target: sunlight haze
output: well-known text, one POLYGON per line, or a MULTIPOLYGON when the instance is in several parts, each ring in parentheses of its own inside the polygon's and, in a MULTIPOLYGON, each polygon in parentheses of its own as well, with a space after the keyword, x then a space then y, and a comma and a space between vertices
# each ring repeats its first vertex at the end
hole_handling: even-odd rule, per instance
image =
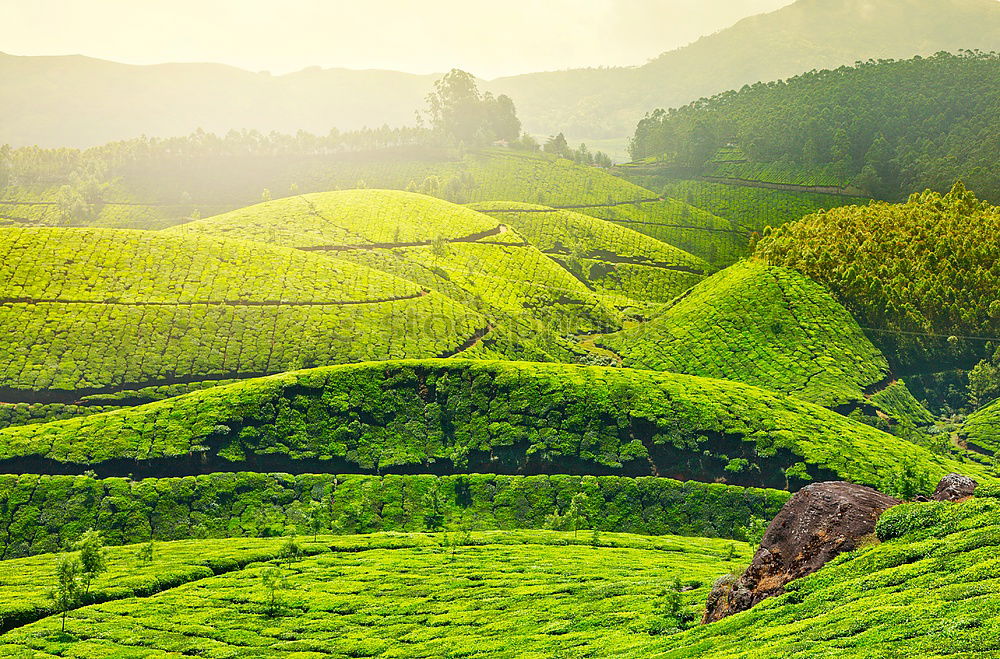
POLYGON ((77 54, 135 64, 174 62, 218 62, 247 69, 285 73, 309 66, 388 69, 419 73, 441 72, 458 66, 486 78, 536 71, 595 66, 638 65, 657 55, 724 28, 742 18, 788 5, 791 0, 588 0, 582 3, 565 0, 497 2, 446 0, 429 3, 381 0, 366 3, 335 1, 295 0, 278 4, 253 1, 133 0, 39 0, 31 3, 6 1, 0 4, 0 51, 21 55, 77 54))

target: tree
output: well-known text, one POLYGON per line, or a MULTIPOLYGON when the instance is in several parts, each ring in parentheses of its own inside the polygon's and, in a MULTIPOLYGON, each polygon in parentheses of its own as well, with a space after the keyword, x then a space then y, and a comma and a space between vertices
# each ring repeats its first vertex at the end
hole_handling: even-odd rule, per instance
POLYGON ((50 591, 49 596, 54 602, 57 610, 61 615, 61 630, 65 632, 66 615, 68 611, 77 607, 81 602, 83 596, 81 590, 80 577, 82 568, 80 561, 77 557, 64 555, 59 558, 57 565, 57 580, 56 587, 50 591))
POLYGON ((992 357, 981 361, 968 373, 968 393, 970 403, 977 409, 981 408, 1000 397, 1000 349, 998 349, 992 357))
POLYGON ((274 566, 270 566, 261 571, 261 582, 264 589, 266 602, 265 607, 265 613, 270 617, 277 617, 281 612, 284 606, 282 592, 287 589, 287 580, 280 568, 274 566))
POLYGON ((92 581, 100 574, 107 570, 103 541, 98 531, 90 529, 81 536, 76 546, 80 553, 81 577, 84 584, 84 596, 89 595, 89 591, 92 581))
POLYGON ((500 95, 494 98, 488 93, 484 97, 484 102, 486 106, 486 120, 493 137, 511 143, 516 142, 521 134, 521 123, 517 115, 515 106, 511 98, 505 95, 500 95))
POLYGON ((543 150, 548 153, 571 159, 573 158, 573 152, 570 148, 564 134, 560 132, 557 136, 550 136, 543 147, 543 150))
POLYGON ((740 529, 745 540, 749 544, 755 549, 759 548, 768 526, 768 522, 764 519, 752 515, 749 520, 748 525, 740 529))
POLYGON ((136 553, 136 558, 140 563, 151 564, 154 558, 154 541, 152 536, 149 541, 138 549, 136 553))
POLYGON ((318 533, 324 528, 325 520, 325 508, 323 504, 319 502, 312 502, 308 509, 307 516, 308 526, 314 537, 314 543, 318 538, 318 533))

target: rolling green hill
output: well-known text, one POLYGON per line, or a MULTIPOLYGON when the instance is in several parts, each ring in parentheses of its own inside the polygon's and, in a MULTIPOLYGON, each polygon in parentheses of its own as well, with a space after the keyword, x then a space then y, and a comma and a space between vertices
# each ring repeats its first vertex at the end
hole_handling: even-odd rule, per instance
POLYGON ((598 343, 622 356, 624 366, 684 373, 738 381, 786 393, 829 407, 856 405, 865 400, 865 392, 878 386, 888 373, 888 363, 862 332, 855 321, 824 288, 792 270, 769 266, 756 261, 744 261, 708 278, 644 324, 599 339, 598 343))
POLYGON ((994 455, 1000 452, 1000 403, 995 403, 970 415, 961 428, 961 433, 969 444, 971 449, 994 455))
POLYGON ((342 189, 379 188, 417 191, 458 203, 503 200, 572 207, 579 212, 607 219, 657 238, 723 266, 745 251, 748 236, 727 221, 673 199, 664 198, 595 167, 581 165, 551 155, 497 148, 474 151, 459 151, 407 143, 405 136, 394 136, 403 144, 357 151, 333 139, 311 137, 319 145, 301 144, 294 137, 233 133, 222 138, 199 133, 189 137, 161 141, 135 140, 83 151, 24 149, 0 152, 0 171, 8 172, 0 182, 0 224, 33 226, 54 225, 161 228, 189 221, 194 215, 215 215, 254 204, 264 195, 277 197, 342 189))
POLYGON ((905 463, 934 479, 956 469, 989 480, 989 470, 973 462, 957 462, 804 401, 739 383, 674 374, 555 364, 453 360, 432 360, 336 366, 235 383, 129 409, 0 431, 0 458, 8 469, 75 471, 89 466, 103 473, 194 473, 248 467, 294 471, 440 473, 571 473, 653 475, 760 486, 793 487, 813 478, 841 477, 868 484, 888 483, 905 463))
MULTIPOLYGON (((746 563, 749 545, 729 541, 667 537, 655 539, 611 533, 586 544, 574 534, 537 531, 448 535, 377 535, 354 538, 326 537, 302 545, 312 555, 284 562, 277 541, 207 543, 198 556, 190 543, 163 543, 155 566, 166 573, 162 584, 148 567, 130 570, 132 547, 116 551, 114 567, 133 588, 156 594, 141 598, 133 596, 128 586, 102 590, 112 601, 76 609, 67 620, 68 635, 58 636, 58 615, 0 636, 0 656, 123 656, 175 653, 265 657, 374 656, 440 657, 449 654, 500 657, 542 656, 616 644, 636 637, 653 638, 668 625, 656 602, 671 590, 673 579, 681 581, 680 611, 693 617, 716 575, 746 563), (268 595, 260 575, 269 568, 282 574, 287 583, 280 610, 267 614, 268 595), (207 563, 221 573, 213 577, 207 563)), ((0 590, 0 601, 21 596, 20 608, 39 597, 49 557, 11 561, 21 578, 0 590)))
POLYGON ((897 373, 935 372, 957 367, 966 369, 991 352, 986 338, 1000 336, 1000 303, 995 296, 1000 287, 1000 245, 995 239, 1000 231, 1000 209, 982 202, 959 183, 947 196, 932 192, 914 195, 904 204, 873 203, 867 206, 844 207, 812 215, 779 228, 758 243, 755 255, 769 263, 793 268, 830 289, 882 349, 897 373))
POLYGON ((456 352, 487 324, 484 319, 451 299, 380 271, 291 249, 239 241, 116 230, 50 229, 0 229, 0 323, 10 340, 4 341, 0 390, 6 401, 71 402, 87 395, 159 385, 259 375, 312 365, 408 356, 440 356, 456 352))
POLYGON ((619 326, 618 314, 583 283, 495 218, 452 203, 420 194, 393 190, 350 190, 297 196, 269 202, 169 229, 169 233, 234 236, 283 245, 369 266, 415 282, 419 286, 445 294, 487 317, 492 331, 486 339, 492 353, 544 360, 573 360, 579 351, 567 337, 619 326))

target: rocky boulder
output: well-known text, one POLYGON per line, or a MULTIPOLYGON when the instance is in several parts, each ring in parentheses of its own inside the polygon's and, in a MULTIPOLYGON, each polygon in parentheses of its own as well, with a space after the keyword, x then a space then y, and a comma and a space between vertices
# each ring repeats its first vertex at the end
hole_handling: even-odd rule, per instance
POLYGON ((844 482, 827 482, 808 485, 790 499, 770 524, 750 565, 744 574, 737 578, 723 578, 718 581, 709 596, 703 623, 713 622, 750 608, 762 600, 783 593, 785 584, 814 572, 841 553, 857 548, 865 538, 874 533, 876 523, 883 511, 902 502, 868 487, 844 482))
POLYGON ((969 477, 954 473, 952 473, 943 477, 937 486, 932 498, 936 501, 960 501, 972 496, 974 491, 978 484, 975 480, 969 477))

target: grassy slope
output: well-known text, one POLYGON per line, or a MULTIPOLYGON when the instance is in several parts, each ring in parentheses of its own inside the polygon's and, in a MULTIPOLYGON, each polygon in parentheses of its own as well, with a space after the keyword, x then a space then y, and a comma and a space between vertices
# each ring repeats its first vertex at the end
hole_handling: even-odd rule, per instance
POLYGON ((977 499, 961 504, 908 504, 889 510, 880 521, 878 534, 888 541, 840 557, 820 571, 790 585, 788 594, 764 602, 749 611, 644 648, 644 655, 667 658, 708 657, 722 658, 781 657, 792 659, 835 657, 864 659, 898 657, 994 657, 1000 654, 1000 595, 1000 559, 1000 500, 977 499))
POLYGON ((599 342, 621 355, 625 366, 678 372, 739 381, 791 394, 829 407, 864 400, 864 388, 885 378, 889 366, 846 311, 822 287, 791 270, 769 266, 755 261, 744 261, 706 279, 647 323, 601 338, 599 342))
POLYGON ((961 431, 968 441, 980 448, 995 454, 1000 452, 1000 402, 996 402, 970 415, 962 427, 961 431))
POLYGON ((812 404, 739 383, 674 374, 564 365, 452 360, 431 360, 339 366, 285 374, 223 386, 121 411, 0 431, 0 457, 11 459, 33 456, 82 465, 120 458, 140 461, 172 456, 182 464, 193 453, 224 462, 271 454, 309 462, 311 470, 327 462, 330 469, 432 471, 441 469, 579 471, 583 473, 635 473, 713 480, 724 474, 734 482, 748 484, 787 484, 781 470, 798 461, 858 482, 881 485, 906 461, 935 479, 949 471, 963 471, 987 480, 992 478, 982 465, 946 458, 812 404), (734 457, 746 459, 741 474, 734 457))
POLYGON ((11 339, 2 345, 0 387, 32 391, 111 387, 174 378, 188 379, 278 372, 309 365, 409 356, 437 356, 453 351, 485 325, 485 320, 450 299, 383 272, 290 249, 215 238, 94 229, 0 229, 0 325, 11 339), (408 325, 429 317, 451 319, 450 324, 430 325, 421 333, 405 332, 408 325))
MULTIPOLYGON (((57 616, 0 635, 0 656, 15 656, 34 649, 37 656, 160 656, 166 652, 217 656, 294 657, 332 656, 437 657, 460 652, 465 656, 520 657, 579 652, 660 631, 665 623, 657 605, 676 577, 687 589, 681 596, 681 609, 695 615, 714 577, 744 565, 749 555, 748 546, 730 541, 671 537, 653 538, 603 533, 594 547, 589 533, 521 532, 438 535, 387 535, 324 538, 306 546, 322 553, 282 566, 289 588, 281 594, 287 606, 282 616, 266 616, 260 563, 210 578, 191 569, 192 582, 140 600, 121 594, 122 599, 75 610, 66 625, 71 636, 56 637, 57 616)), ((38 584, 55 558, 48 556, 11 562, 28 583, 8 586, 0 595, 25 594, 27 605, 38 599, 38 584)), ((160 566, 207 562, 218 552, 247 556, 253 550, 227 551, 225 542, 208 543, 201 558, 190 557, 191 543, 161 544, 160 566)), ((259 540, 261 558, 279 542, 259 540)), ((148 567, 131 580, 142 582, 148 567)))
POLYGON ((624 306, 654 302, 668 301, 700 280, 711 268, 708 264, 684 251, 629 228, 576 212, 520 202, 497 201, 475 204, 471 207, 488 214, 512 228, 545 253, 617 304, 624 306))
POLYGON ((523 358, 573 360, 575 353, 571 343, 560 337, 619 325, 617 313, 577 279, 495 218, 430 196, 392 190, 351 190, 306 195, 269 202, 177 227, 170 232, 236 236, 294 247, 321 250, 324 254, 383 270, 448 296, 486 316, 496 331, 489 336, 501 354, 523 358))

